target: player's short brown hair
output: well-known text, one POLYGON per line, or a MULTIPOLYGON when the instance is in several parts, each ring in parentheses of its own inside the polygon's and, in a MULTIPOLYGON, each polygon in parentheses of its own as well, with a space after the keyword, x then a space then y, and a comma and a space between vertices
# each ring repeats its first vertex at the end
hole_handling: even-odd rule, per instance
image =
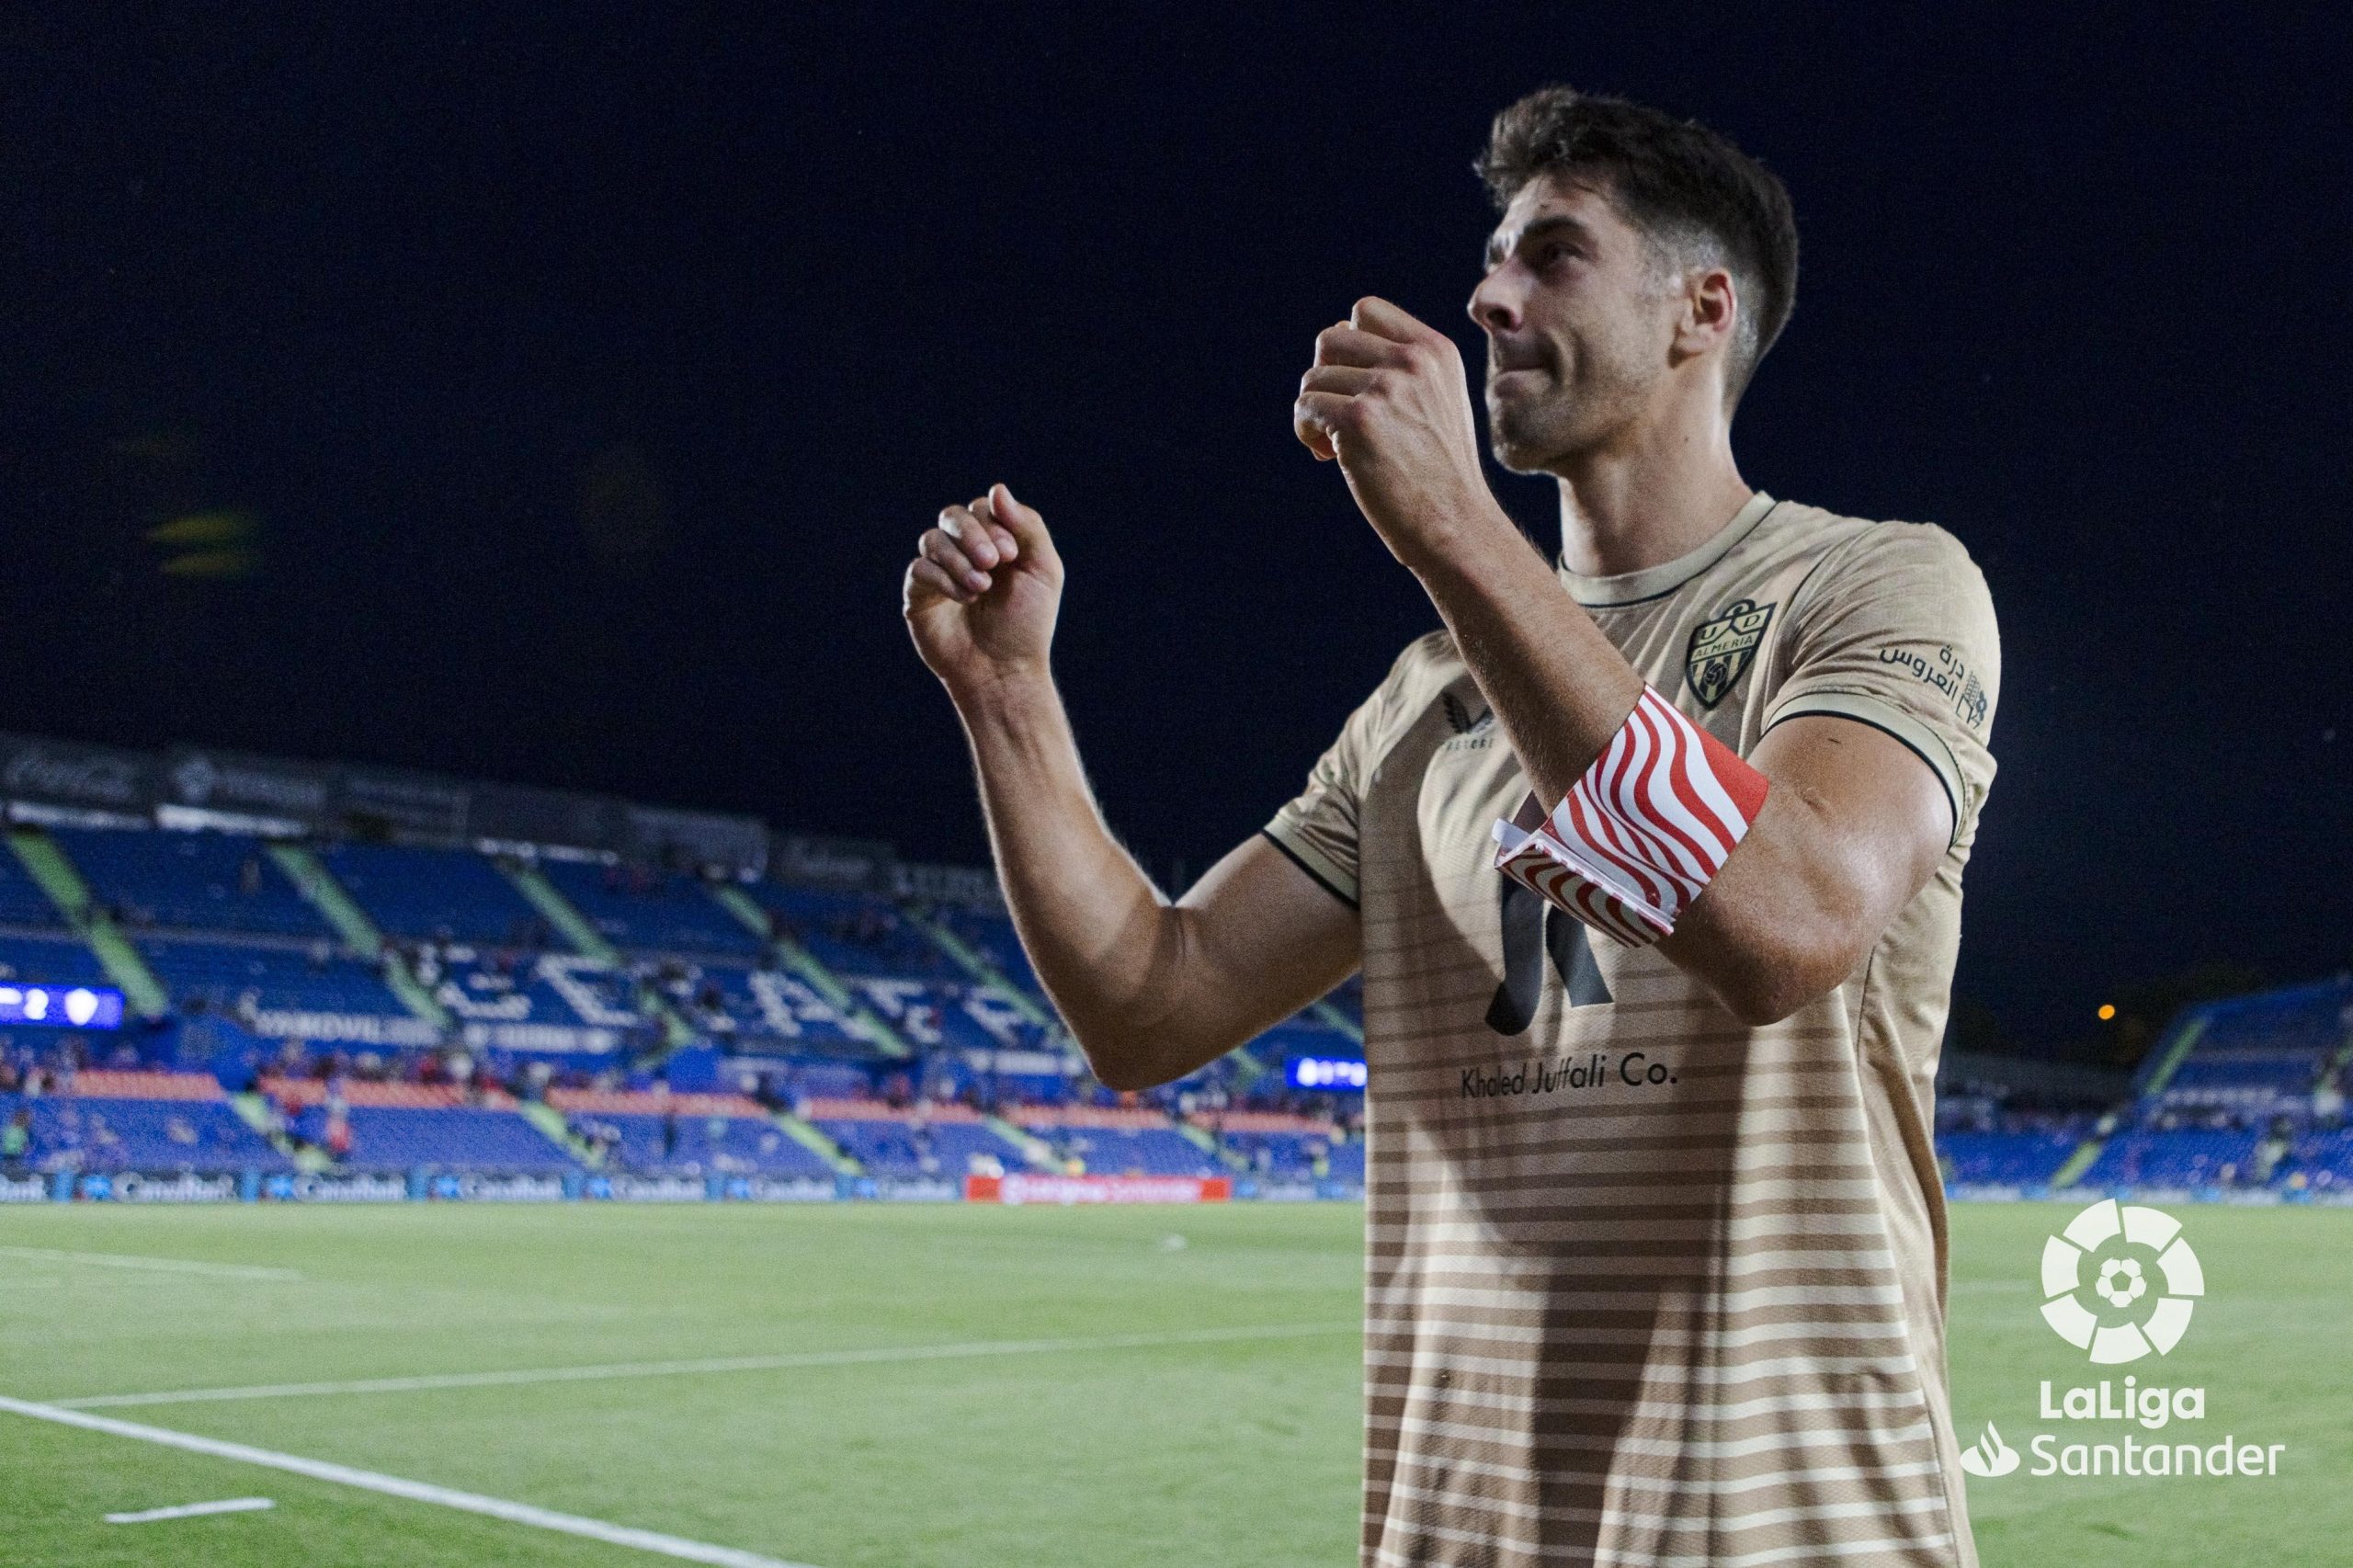
POLYGON ((1793 310, 1798 265, 1798 239, 1790 200, 1779 178, 1722 135, 1702 125, 1616 97, 1585 94, 1553 85, 1530 93, 1497 114, 1476 168, 1500 211, 1531 179, 1551 176, 1586 186, 1608 197, 1624 218, 1668 251, 1712 250, 1733 276, 1742 320, 1727 366, 1727 398, 1736 401, 1793 310))

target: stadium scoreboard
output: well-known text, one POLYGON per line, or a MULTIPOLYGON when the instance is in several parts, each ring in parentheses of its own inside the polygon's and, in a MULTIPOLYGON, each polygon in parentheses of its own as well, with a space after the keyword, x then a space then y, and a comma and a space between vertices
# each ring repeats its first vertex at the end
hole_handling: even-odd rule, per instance
POLYGON ((111 1030, 121 1026, 125 998, 119 989, 79 986, 72 987, 15 983, 0 985, 0 1024, 28 1024, 111 1030))

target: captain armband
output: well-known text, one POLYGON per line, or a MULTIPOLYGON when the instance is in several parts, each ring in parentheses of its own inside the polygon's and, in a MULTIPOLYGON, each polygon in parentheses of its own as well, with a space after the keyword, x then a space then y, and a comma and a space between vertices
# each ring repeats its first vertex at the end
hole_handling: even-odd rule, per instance
POLYGON ((1496 869, 1624 947, 1646 947, 1671 932, 1681 912, 1706 888, 1756 817, 1768 792, 1768 779, 1646 685, 1631 714, 1548 820, 1531 795, 1514 819, 1495 823, 1496 869))

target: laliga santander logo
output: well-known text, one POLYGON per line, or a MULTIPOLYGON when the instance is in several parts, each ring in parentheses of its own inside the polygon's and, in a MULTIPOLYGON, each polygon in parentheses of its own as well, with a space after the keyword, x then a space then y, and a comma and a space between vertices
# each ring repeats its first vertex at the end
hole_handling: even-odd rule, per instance
MULTIPOLYGON (((2186 1333, 2204 1285, 2202 1271, 2177 1221, 2161 1210, 2109 1200, 2083 1208, 2059 1234, 2047 1238, 2041 1257, 2042 1316, 2061 1336, 2097 1364, 2113 1365, 2172 1352, 2186 1333)), ((2108 1381, 2058 1391, 2049 1380, 2040 1382, 2038 1416, 2043 1422, 2118 1424, 2124 1429, 2086 1433, 2086 1440, 2070 1440, 2066 1433, 2036 1432, 2023 1456, 2008 1446, 1989 1421, 1979 1442, 1958 1454, 1960 1467, 1973 1477, 2001 1476, 2022 1471, 2030 1477, 2277 1477, 2287 1443, 2249 1443, 2226 1431, 2216 1440, 2171 1441, 2161 1436, 2175 1422, 2202 1422, 2207 1416, 2206 1388, 2141 1386, 2138 1377, 2126 1375, 2120 1390, 2108 1381)))
POLYGON ((2121 1205, 2111 1199, 2086 1206, 2059 1234, 2047 1238, 2041 1259, 2042 1316, 2065 1341, 2088 1354, 2093 1364, 2127 1364, 2151 1353, 2166 1354, 2178 1343, 2190 1323, 2195 1299, 2204 1294, 2202 1271, 2176 1219, 2154 1208, 2121 1205), (2096 1261, 2087 1282, 2086 1263, 2096 1261))
POLYGON ((1962 1469, 1970 1474, 1984 1478, 1999 1477, 2015 1471, 2022 1461, 2018 1452, 2005 1443, 1989 1420, 1979 1442, 1961 1451, 1960 1460, 1962 1469))

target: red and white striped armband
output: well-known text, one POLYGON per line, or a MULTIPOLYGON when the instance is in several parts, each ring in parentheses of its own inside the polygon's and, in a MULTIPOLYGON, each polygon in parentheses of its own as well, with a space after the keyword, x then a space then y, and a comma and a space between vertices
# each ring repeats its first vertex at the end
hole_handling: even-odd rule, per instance
POLYGON ((1630 947, 1648 946, 1671 932, 1680 914, 1702 892, 1741 840, 1762 807, 1769 783, 1765 777, 1646 685, 1633 711, 1548 820, 1532 795, 1514 820, 1495 823, 1496 868, 1588 926, 1630 947))

